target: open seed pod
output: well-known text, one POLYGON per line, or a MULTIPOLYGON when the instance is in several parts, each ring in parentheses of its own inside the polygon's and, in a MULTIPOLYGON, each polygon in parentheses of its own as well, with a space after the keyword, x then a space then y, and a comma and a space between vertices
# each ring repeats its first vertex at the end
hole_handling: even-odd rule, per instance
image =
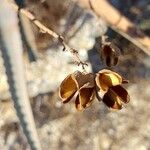
POLYGON ((125 81, 119 74, 113 71, 105 69, 104 69, 100 71, 96 74, 95 82, 96 80, 96 85, 97 85, 99 89, 105 92, 107 92, 109 88, 117 85, 121 85, 123 82, 124 81, 125 81))
POLYGON ((121 85, 125 83, 127 83, 129 82, 122 77, 122 76, 115 72, 110 70, 104 69, 103 69, 96 74, 96 79, 95 77, 96 84, 99 89, 100 97, 105 104, 110 108, 117 109, 121 109, 122 107, 122 102, 127 103, 128 103, 130 99, 129 96, 128 92, 124 89, 121 85))
POLYGON ((128 93, 122 86, 118 85, 117 86, 111 87, 104 96, 102 100, 109 108, 117 109, 121 109, 122 107, 122 102, 124 103, 128 103, 130 101, 130 97, 128 93))
POLYGON ((82 73, 78 71, 77 71, 72 74, 68 75, 63 81, 60 86, 59 91, 60 98, 62 99, 63 103, 69 102, 75 94, 76 92, 77 94, 75 102, 75 105, 77 110, 82 110, 89 106, 91 106, 90 105, 94 98, 95 93, 94 88, 95 87, 94 80, 94 75, 90 73, 82 73))
POLYGON ((103 36, 102 39, 101 53, 101 57, 104 62, 105 62, 108 67, 116 66, 118 62, 120 53, 120 49, 118 48, 114 42, 115 41, 109 42, 108 43, 108 38, 107 36, 103 36))
POLYGON ((59 95, 63 102, 64 103, 65 103, 71 100, 72 96, 73 97, 77 90, 78 90, 75 76, 80 76, 81 74, 81 72, 75 72, 75 73, 68 75, 62 82, 59 89, 59 95))
POLYGON ((76 109, 79 110, 83 110, 88 107, 90 106, 93 101, 95 97, 95 89, 94 80, 95 79, 91 78, 93 80, 90 80, 80 88, 78 92, 79 92, 79 94, 75 102, 76 106, 76 109))

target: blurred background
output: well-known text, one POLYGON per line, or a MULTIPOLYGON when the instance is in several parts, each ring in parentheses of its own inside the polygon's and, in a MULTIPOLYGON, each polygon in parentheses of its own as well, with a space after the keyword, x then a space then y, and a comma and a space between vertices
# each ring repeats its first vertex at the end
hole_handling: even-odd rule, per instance
MULTIPOLYGON (((67 75, 77 70, 83 69, 75 64, 71 54, 67 51, 62 51, 62 47, 60 43, 48 35, 39 30, 35 25, 31 23, 32 30, 35 41, 35 50, 31 57, 28 47, 24 45, 24 53, 23 55, 25 67, 25 72, 27 80, 28 91, 42 148, 42 149, 65 150, 146 150, 150 150, 150 75, 150 57, 141 49, 136 46, 117 32, 110 28, 111 26, 106 24, 105 20, 96 16, 92 10, 81 8, 75 0, 25 0, 25 8, 34 14, 36 18, 49 28, 62 35, 65 39, 68 45, 78 50, 81 59, 88 63, 87 71, 92 72, 97 72, 101 69, 106 68, 106 64, 102 62, 99 51, 100 51, 101 36, 105 34, 116 43, 120 50, 119 63, 113 69, 122 75, 130 81, 126 87, 131 97, 131 101, 119 111, 110 110, 102 103, 95 100, 91 107, 82 112, 76 112, 73 101, 64 105, 61 101, 58 94, 58 89, 61 82, 67 75)), ((23 150, 30 149, 18 121, 10 96, 2 56, 0 59, 0 142, 0 149, 23 150)), ((145 35, 150 36, 150 0, 128 0, 124 1, 118 0, 108 0, 109 4, 134 23, 145 35)))

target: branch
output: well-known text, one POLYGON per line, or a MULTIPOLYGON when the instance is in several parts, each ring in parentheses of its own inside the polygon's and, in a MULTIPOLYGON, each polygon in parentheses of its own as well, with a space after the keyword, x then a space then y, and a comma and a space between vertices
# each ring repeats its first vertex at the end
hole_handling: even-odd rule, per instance
POLYGON ((70 51, 70 52, 74 57, 75 62, 76 62, 79 66, 80 64, 85 72, 85 66, 87 66, 87 63, 82 61, 81 60, 79 56, 78 51, 74 49, 69 47, 65 42, 63 37, 55 32, 48 28, 44 25, 38 20, 36 19, 34 15, 27 10, 22 8, 20 8, 14 3, 8 0, 10 5, 17 11, 21 11, 19 12, 26 16, 29 20, 39 28, 41 32, 49 34, 51 36, 59 41, 63 46, 63 50, 65 50, 70 51))

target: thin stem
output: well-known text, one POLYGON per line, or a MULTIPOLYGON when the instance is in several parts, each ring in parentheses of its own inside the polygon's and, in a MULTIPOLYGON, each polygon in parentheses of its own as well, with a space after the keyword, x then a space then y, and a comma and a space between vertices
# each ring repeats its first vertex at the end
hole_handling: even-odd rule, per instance
POLYGON ((32 13, 27 10, 23 8, 19 8, 16 4, 9 1, 9 2, 13 8, 17 11, 19 11, 29 19, 33 24, 37 26, 42 33, 46 33, 48 34, 59 41, 63 46, 63 51, 70 51, 70 52, 74 57, 75 62, 79 65, 81 65, 83 70, 85 70, 85 66, 87 66, 87 63, 82 61, 81 60, 79 56, 78 51, 68 46, 64 40, 64 37, 63 37, 55 32, 48 28, 44 25, 38 20, 35 17, 32 13))

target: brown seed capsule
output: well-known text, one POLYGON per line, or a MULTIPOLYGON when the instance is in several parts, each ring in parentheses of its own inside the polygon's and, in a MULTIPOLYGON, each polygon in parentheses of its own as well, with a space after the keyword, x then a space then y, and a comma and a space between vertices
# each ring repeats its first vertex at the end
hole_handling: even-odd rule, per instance
POLYGON ((117 73, 113 71, 106 69, 102 69, 104 70, 100 70, 96 75, 95 82, 96 80, 96 85, 97 85, 99 89, 105 92, 105 91, 107 92, 109 88, 114 86, 121 85, 123 81, 123 78, 117 73))
POLYGON ((118 62, 119 57, 119 53, 120 51, 118 47, 113 43, 115 42, 109 42, 105 41, 107 40, 107 37, 102 37, 102 42, 101 53, 101 57, 104 62, 105 62, 108 67, 116 66, 118 62))
POLYGON ((80 111, 85 109, 86 108, 90 106, 93 101, 95 97, 95 86, 94 75, 90 73, 82 73, 78 71, 72 74, 68 75, 62 82, 60 86, 59 91, 60 98, 61 98, 63 103, 67 103, 68 102, 72 99, 76 92, 75 105, 76 109, 80 111))
POLYGON ((104 96, 102 101, 110 108, 117 109, 121 109, 122 107, 122 102, 124 103, 128 103, 130 100, 130 98, 128 93, 122 86, 118 85, 117 86, 111 87, 104 96))
POLYGON ((128 93, 121 85, 125 83, 127 83, 127 79, 126 81, 122 76, 115 72, 110 70, 104 69, 103 69, 96 74, 96 79, 95 77, 96 84, 99 89, 101 93, 104 93, 101 96, 102 101, 110 108, 115 109, 121 109, 122 107, 122 102, 124 103, 128 103, 130 100, 129 94, 128 93))

